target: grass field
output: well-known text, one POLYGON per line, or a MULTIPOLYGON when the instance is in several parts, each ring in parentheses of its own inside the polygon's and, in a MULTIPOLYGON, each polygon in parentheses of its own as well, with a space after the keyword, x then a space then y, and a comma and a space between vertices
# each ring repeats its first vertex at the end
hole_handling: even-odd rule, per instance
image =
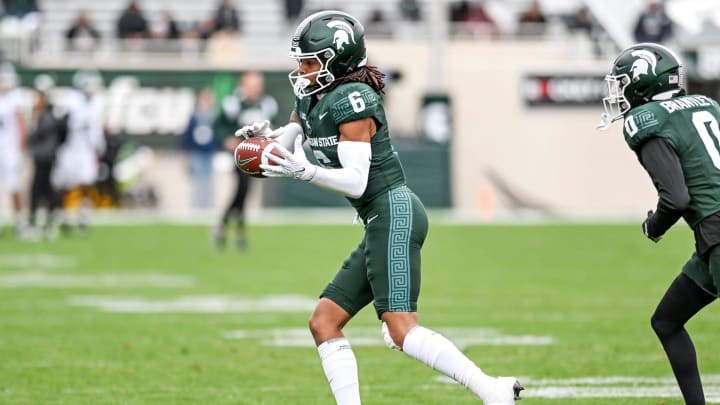
MULTIPOLYGON (((250 229, 250 249, 244 253, 212 250, 205 226, 150 225, 94 228, 89 238, 59 239, 50 243, 22 243, 6 237, 0 241, 0 404, 334 404, 306 326, 316 296, 361 236, 360 226, 255 226, 250 229)), ((648 320, 662 293, 692 251, 692 234, 683 226, 676 226, 658 246, 644 239, 638 225, 455 226, 432 224, 424 252, 423 288, 420 301, 420 323, 445 333, 490 375, 518 375, 526 387, 521 405, 575 404, 682 404, 669 367, 648 320)), ((403 354, 385 348, 372 308, 365 308, 346 329, 358 359, 364 403, 369 405, 432 404, 455 405, 480 403, 469 392, 403 354)), ((695 340, 709 402, 720 403, 720 349, 717 308, 711 307, 691 321, 687 327, 695 340)))

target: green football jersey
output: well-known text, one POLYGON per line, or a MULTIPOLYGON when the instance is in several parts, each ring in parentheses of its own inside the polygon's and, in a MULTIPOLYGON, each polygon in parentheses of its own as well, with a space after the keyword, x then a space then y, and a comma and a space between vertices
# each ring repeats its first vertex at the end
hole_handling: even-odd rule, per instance
POLYGON ((378 195, 406 182, 401 163, 392 146, 385 113, 379 96, 369 85, 358 82, 349 82, 341 85, 321 96, 313 106, 311 97, 297 98, 295 104, 295 110, 302 122, 302 126, 313 154, 321 166, 328 168, 342 168, 337 151, 340 135, 338 127, 341 123, 372 117, 376 123, 377 131, 371 139, 372 156, 367 187, 363 195, 357 199, 346 197, 354 207, 361 207, 378 195))
POLYGON ((263 95, 260 99, 252 101, 247 100, 235 94, 224 97, 220 111, 213 125, 215 136, 221 139, 232 136, 237 129, 255 122, 260 122, 267 120, 272 122, 276 120, 278 109, 277 101, 272 97, 268 95, 263 95))
POLYGON ((630 148, 637 151, 645 141, 652 137, 660 137, 667 141, 675 150, 679 158, 691 199, 689 207, 684 214, 684 218, 691 227, 695 227, 703 218, 720 211, 720 129, 718 125, 720 121, 720 108, 715 100, 701 95, 689 95, 662 101, 654 101, 634 108, 626 114, 624 124, 624 137, 630 148))

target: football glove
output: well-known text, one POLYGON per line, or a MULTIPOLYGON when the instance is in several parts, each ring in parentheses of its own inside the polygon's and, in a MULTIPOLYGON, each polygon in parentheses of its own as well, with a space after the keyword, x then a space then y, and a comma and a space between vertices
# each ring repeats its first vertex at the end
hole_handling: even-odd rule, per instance
POLYGON ((246 125, 235 131, 234 135, 241 138, 248 139, 254 137, 269 137, 273 132, 270 126, 270 122, 267 120, 260 122, 255 122, 249 125, 246 125))
POLYGON ((646 218, 643 222, 642 225, 642 229, 645 236, 652 241, 656 243, 661 240, 662 236, 659 236, 655 237, 650 235, 649 232, 649 222, 651 218, 653 215, 653 211, 649 210, 646 218))
POLYGON ((267 159, 276 164, 261 164, 260 167, 263 171, 263 175, 267 177, 287 177, 307 181, 311 181, 317 172, 318 167, 309 162, 302 147, 303 135, 296 136, 294 147, 294 154, 281 145, 275 146, 275 149, 281 153, 282 158, 270 153, 265 155, 267 159))

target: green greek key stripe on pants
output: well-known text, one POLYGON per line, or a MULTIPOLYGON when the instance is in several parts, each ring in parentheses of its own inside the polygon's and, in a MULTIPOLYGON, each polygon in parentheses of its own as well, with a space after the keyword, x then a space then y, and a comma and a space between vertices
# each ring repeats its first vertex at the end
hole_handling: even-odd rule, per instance
POLYGON ((390 212, 390 222, 388 244, 388 275, 389 311, 394 312, 408 312, 412 310, 409 305, 410 285, 410 259, 409 255, 412 220, 412 205, 410 193, 405 186, 393 189, 389 192, 390 212))

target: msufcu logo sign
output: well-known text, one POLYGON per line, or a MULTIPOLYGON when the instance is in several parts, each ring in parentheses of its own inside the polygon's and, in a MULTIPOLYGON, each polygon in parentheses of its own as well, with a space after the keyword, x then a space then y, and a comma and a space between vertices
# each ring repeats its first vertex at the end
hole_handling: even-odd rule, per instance
MULTIPOLYGON (((156 146, 177 146, 176 138, 184 133, 194 109, 196 98, 196 90, 192 87, 167 84, 161 79, 146 80, 151 83, 141 83, 144 72, 128 73, 115 76, 104 89, 98 91, 104 100, 103 120, 112 133, 122 133, 135 138, 143 137, 141 143, 156 146)), ((49 94, 57 106, 64 107, 70 102, 69 95, 73 89, 67 85, 54 87, 49 94)), ((32 107, 32 92, 25 86, 22 90, 25 110, 30 114, 32 107)), ((192 83, 203 83, 211 81, 200 74, 189 78, 192 83)), ((24 72, 25 75, 37 75, 37 72, 24 72)), ((60 71, 57 76, 64 76, 60 71)))
POLYGON ((108 126, 115 131, 137 136, 154 134, 163 135, 179 135, 183 133, 194 110, 195 98, 195 91, 189 87, 142 87, 136 77, 129 75, 115 77, 105 93, 107 105, 106 118, 108 126))

